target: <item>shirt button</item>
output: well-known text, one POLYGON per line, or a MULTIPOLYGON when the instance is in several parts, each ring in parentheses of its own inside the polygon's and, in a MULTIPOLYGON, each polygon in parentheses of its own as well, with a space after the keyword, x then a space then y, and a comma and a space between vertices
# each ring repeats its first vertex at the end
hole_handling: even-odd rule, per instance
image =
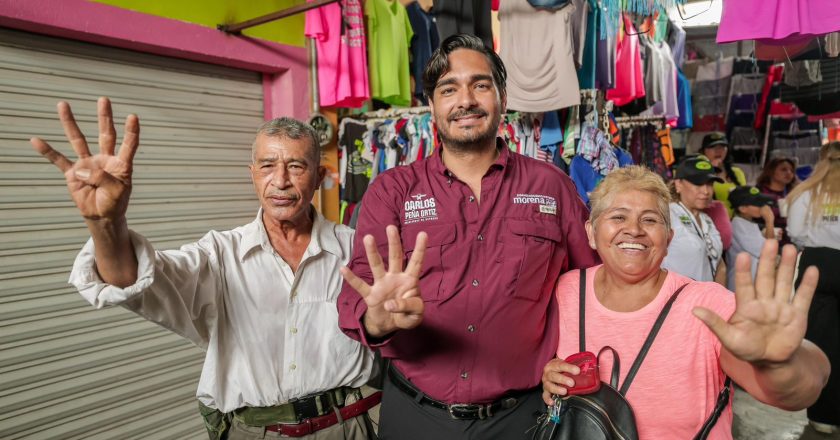
POLYGON ((296 334, 298 331, 298 330, 296 327, 292 327, 290 330, 290 331, 292 334, 296 334))
POLYGON ((469 375, 468 372, 464 371, 460 374, 461 379, 465 379, 464 380, 468 379, 469 375))
POLYGON ((296 364, 292 363, 291 365, 290 363, 290 370, 295 370, 296 368, 296 364))
POLYGON ((478 234, 477 239, 479 241, 483 241, 484 239, 484 238, 482 234, 478 234))
POLYGON ((468 333, 469 332, 475 332, 476 327, 473 325, 471 324, 467 326, 468 333))
POLYGON ((471 195, 470 197, 469 195, 469 202, 471 203, 475 201, 475 197, 471 195))
POLYGON ((475 278, 472 282, 472 286, 477 287, 479 285, 479 281, 476 279, 475 278))

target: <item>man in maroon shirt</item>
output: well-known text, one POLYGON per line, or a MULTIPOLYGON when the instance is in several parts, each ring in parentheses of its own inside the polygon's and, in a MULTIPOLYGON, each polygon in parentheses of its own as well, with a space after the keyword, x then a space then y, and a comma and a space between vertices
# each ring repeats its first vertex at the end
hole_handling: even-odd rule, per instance
POLYGON ((382 439, 523 438, 527 429, 535 424, 535 413, 544 408, 538 387, 543 367, 555 354, 559 324, 552 290, 560 272, 593 265, 598 260, 587 241, 583 225, 588 215, 569 178, 553 166, 511 152, 496 135, 505 105, 505 69, 499 57, 474 36, 458 35, 445 39, 424 70, 424 86, 442 145, 430 158, 381 173, 364 195, 351 262, 342 272, 348 280, 338 299, 339 325, 347 335, 377 349, 391 362, 384 388, 379 434, 382 439), (388 269, 379 255, 388 255, 388 269), (404 258, 410 261, 403 272, 404 258))

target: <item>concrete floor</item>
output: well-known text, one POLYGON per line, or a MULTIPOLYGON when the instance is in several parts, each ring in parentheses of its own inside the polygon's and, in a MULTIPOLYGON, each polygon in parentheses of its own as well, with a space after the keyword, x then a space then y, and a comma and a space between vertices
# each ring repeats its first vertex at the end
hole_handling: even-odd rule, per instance
POLYGON ((741 389, 736 389, 733 404, 734 419, 733 424, 733 436, 735 440, 796 440, 800 438, 807 423, 806 411, 790 412, 765 405, 757 401, 741 389))
POLYGON ((733 401, 734 420, 733 425, 733 436, 735 440, 840 440, 840 431, 830 435, 817 433, 808 424, 805 410, 793 412, 781 410, 758 402, 742 390, 737 389, 733 401))

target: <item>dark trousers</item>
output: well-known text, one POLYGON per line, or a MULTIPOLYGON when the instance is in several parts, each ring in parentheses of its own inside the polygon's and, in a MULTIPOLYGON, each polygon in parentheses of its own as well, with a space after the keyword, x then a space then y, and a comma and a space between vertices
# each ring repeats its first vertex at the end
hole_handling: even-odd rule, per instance
POLYGON ((807 413, 809 419, 817 422, 834 425, 840 425, 840 270, 840 250, 828 248, 805 248, 800 259, 799 274, 796 284, 798 288, 804 270, 809 266, 817 266, 819 270, 819 282, 809 311, 807 331, 805 337, 825 352, 832 366, 832 370, 827 384, 815 404, 808 408, 807 413))
POLYGON ((535 390, 522 397, 515 407, 500 411, 493 416, 482 420, 453 420, 447 412, 440 409, 416 403, 413 399, 395 387, 387 377, 384 382, 383 397, 380 412, 379 438, 383 440, 446 440, 453 439, 476 440, 497 439, 501 440, 530 438, 530 429, 536 426, 538 415, 546 409, 541 397, 541 390, 535 390))

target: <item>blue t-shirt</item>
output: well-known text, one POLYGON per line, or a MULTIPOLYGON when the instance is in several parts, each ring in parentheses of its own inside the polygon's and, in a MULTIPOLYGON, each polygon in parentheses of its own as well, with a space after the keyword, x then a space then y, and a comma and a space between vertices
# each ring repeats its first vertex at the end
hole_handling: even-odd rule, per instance
POLYGON ((679 115, 676 128, 680 129, 693 127, 692 112, 691 85, 682 72, 678 70, 678 80, 677 84, 678 96, 678 107, 679 115))
MULTIPOLYGON (((573 181, 582 200, 589 206, 589 195, 605 177, 598 172, 592 167, 591 163, 580 155, 576 155, 572 160, 569 169, 569 175, 573 181)), ((615 153, 619 163, 619 167, 622 167, 633 164, 632 156, 624 150, 620 148, 615 148, 615 153)))

